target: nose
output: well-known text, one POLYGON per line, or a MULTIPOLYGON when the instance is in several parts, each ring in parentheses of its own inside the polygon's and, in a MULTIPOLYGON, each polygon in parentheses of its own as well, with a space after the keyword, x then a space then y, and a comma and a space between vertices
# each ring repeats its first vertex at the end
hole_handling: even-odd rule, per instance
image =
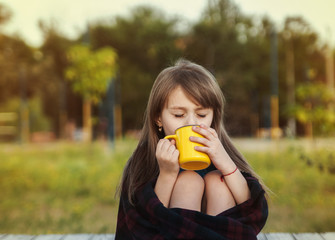
POLYGON ((199 125, 197 117, 193 114, 189 114, 191 115, 187 115, 189 116, 187 117, 185 125, 199 125))

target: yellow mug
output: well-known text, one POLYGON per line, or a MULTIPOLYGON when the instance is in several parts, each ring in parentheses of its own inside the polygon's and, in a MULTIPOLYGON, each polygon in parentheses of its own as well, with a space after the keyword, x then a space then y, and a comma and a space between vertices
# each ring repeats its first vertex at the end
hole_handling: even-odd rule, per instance
POLYGON ((175 139, 176 143, 176 146, 179 151, 179 163, 181 168, 187 170, 199 170, 207 168, 211 162, 207 154, 202 152, 197 151, 193 148, 196 146, 204 146, 201 144, 189 141, 190 136, 203 137, 203 136, 193 131, 192 127, 197 125, 186 125, 188 126, 183 126, 179 128, 175 131, 175 135, 169 135, 164 138, 167 139, 175 139))

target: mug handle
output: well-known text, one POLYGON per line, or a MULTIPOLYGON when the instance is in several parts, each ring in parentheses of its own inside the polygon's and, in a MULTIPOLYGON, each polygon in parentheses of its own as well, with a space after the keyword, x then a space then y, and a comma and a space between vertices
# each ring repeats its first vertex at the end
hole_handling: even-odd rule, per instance
POLYGON ((168 135, 163 138, 165 139, 172 139, 176 140, 177 138, 177 136, 175 135, 168 135))

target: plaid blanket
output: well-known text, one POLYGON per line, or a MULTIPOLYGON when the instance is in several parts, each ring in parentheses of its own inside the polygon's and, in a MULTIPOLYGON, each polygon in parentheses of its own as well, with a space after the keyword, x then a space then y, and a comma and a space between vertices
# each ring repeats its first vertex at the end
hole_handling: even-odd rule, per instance
POLYGON ((163 239, 199 239, 246 240, 257 239, 257 235, 261 230, 265 224, 268 214, 268 209, 267 202, 264 195, 264 191, 258 181, 254 178, 247 174, 243 173, 247 181, 251 194, 251 198, 245 202, 223 212, 216 216, 211 216, 200 212, 189 210, 176 208, 170 209, 164 207, 157 197, 154 191, 154 182, 150 182, 143 187, 136 195, 136 203, 134 207, 129 203, 125 195, 121 195, 115 240, 123 239, 154 239, 158 240, 163 239))

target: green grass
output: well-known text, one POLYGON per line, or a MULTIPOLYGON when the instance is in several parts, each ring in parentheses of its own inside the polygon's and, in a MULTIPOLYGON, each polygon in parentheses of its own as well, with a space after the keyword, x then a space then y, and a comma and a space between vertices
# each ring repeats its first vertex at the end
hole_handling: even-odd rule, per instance
POLYGON ((276 151, 260 152, 247 152, 245 155, 258 174, 262 177, 267 186, 271 189, 272 193, 269 199, 269 218, 266 226, 264 232, 326 232, 335 230, 335 174, 334 170, 335 162, 335 149, 331 150, 326 148, 321 148, 310 150, 300 147, 288 147, 276 151))
POLYGON ((104 144, 95 143, 91 145, 58 143, 49 145, 1 145, 0 156, 0 233, 28 233, 32 234, 53 233, 70 233, 87 232, 102 233, 115 231, 118 201, 115 197, 115 190, 119 182, 124 164, 132 152, 135 146, 135 140, 117 141, 115 151, 104 144))
MULTIPOLYGON (((57 233, 115 233, 118 199, 113 195, 119 182, 123 167, 136 145, 136 139, 117 140, 114 150, 104 143, 97 142, 90 145, 81 143, 57 143, 37 145, 33 144, 21 145, 0 144, 0 233, 40 234, 57 233)), ((335 230, 335 155, 335 149, 318 147, 313 150, 299 145, 299 141, 286 143, 279 149, 275 150, 268 148, 261 151, 251 150, 247 148, 241 149, 248 160, 267 185, 273 192, 269 198, 270 213, 264 232, 322 232, 335 230)))

